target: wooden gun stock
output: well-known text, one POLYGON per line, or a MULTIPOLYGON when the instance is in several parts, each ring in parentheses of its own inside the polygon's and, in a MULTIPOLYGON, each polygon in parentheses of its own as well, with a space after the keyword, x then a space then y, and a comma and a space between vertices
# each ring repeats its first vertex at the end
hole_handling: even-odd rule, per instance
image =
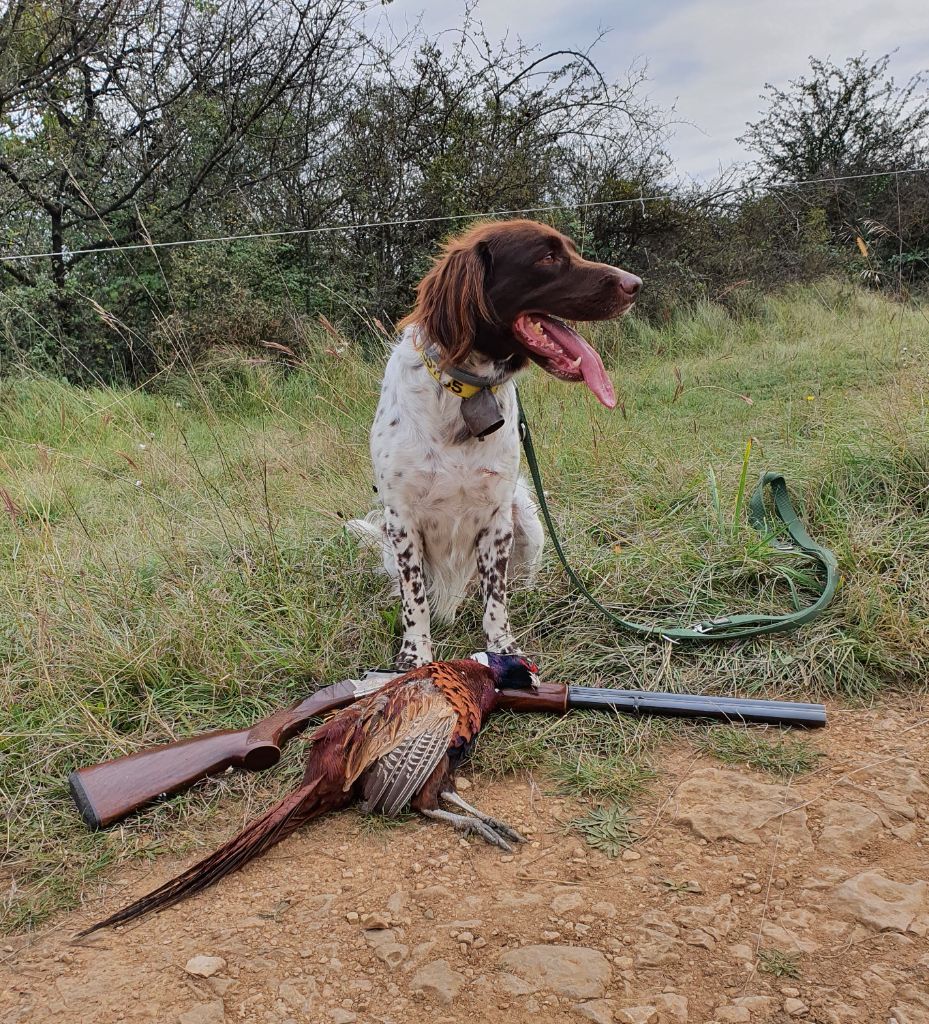
POLYGON ((353 681, 345 681, 327 687, 289 708, 278 711, 249 728, 217 731, 150 748, 105 762, 73 771, 69 777, 70 792, 85 823, 92 829, 104 828, 157 798, 184 790, 205 777, 220 774, 230 767, 256 771, 273 766, 280 759, 282 746, 293 736, 304 729, 311 719, 351 703, 360 695, 353 681))

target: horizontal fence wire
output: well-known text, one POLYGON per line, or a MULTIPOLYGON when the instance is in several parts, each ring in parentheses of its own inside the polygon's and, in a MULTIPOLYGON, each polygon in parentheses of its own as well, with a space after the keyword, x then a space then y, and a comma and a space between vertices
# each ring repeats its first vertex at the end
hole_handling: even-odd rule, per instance
MULTIPOLYGON (((428 217, 326 225, 307 228, 288 229, 167 241, 153 241, 21 254, 7 254, 0 256, 0 262, 25 261, 49 258, 83 256, 101 253, 173 248, 269 238, 281 238, 433 223, 563 211, 648 203, 681 197, 678 191, 619 199, 557 204, 516 209, 499 209, 490 211, 432 216, 428 217)), ((929 167, 911 167, 849 175, 818 178, 793 182, 743 183, 713 193, 711 198, 715 200, 742 193, 785 190, 881 177, 928 173, 929 167)))

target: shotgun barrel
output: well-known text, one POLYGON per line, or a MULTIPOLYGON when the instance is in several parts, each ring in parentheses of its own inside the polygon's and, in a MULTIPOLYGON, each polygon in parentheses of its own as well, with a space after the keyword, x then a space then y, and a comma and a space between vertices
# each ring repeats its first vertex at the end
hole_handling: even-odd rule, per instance
POLYGON ((643 715, 670 717, 705 718, 735 722, 816 728, 826 725, 826 709, 822 704, 702 695, 676 694, 667 692, 587 687, 543 682, 537 690, 501 691, 496 707, 521 712, 535 711, 562 714, 574 709, 610 710, 634 716, 643 715))
POLYGON ((609 707, 629 715, 649 715, 719 719, 736 722, 817 728, 826 725, 826 710, 823 704, 715 696, 679 694, 661 692, 568 686, 568 708, 598 708, 609 707))

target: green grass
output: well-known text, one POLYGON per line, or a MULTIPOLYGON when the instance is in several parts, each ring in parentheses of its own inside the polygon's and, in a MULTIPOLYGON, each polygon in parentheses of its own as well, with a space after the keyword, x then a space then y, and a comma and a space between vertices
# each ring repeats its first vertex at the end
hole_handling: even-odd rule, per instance
POLYGON ((635 829, 638 819, 625 807, 615 804, 607 806, 593 807, 588 814, 569 822, 568 830, 575 832, 582 836, 588 845, 611 858, 619 856, 623 850, 631 847, 639 839, 635 829))
POLYGON ((668 732, 668 725, 655 721, 640 721, 595 711, 577 711, 566 717, 528 716, 507 712, 496 715, 483 730, 478 740, 474 758, 477 770, 494 778, 519 771, 540 769, 559 792, 580 797, 627 800, 640 791, 653 774, 648 763, 650 753, 660 738, 668 732))
POLYGON ((794 979, 799 979, 801 975, 799 964, 800 955, 786 952, 776 949, 769 950, 760 950, 758 954, 758 969, 762 972, 780 978, 784 977, 794 979))
POLYGON ((724 763, 743 766, 759 771, 789 776, 805 773, 815 768, 823 754, 808 741, 784 735, 774 740, 760 731, 726 726, 718 726, 711 729, 696 742, 698 747, 724 763))
POLYGON ((358 834, 367 837, 382 837, 386 839, 397 829, 417 819, 414 813, 404 812, 392 817, 377 813, 358 813, 358 834))
MULTIPOLYGON (((209 844, 292 782, 301 758, 298 744, 275 773, 207 782, 105 833, 86 833, 71 808, 65 781, 72 768, 202 730, 239 726, 328 682, 391 659, 397 618, 372 554, 357 552, 341 525, 372 503, 367 438, 381 366, 325 353, 323 339, 313 360, 294 370, 225 353, 198 375, 163 375, 145 389, 79 388, 28 376, 0 381, 0 772, 4 926, 25 928, 92 891, 101 872, 121 862, 209 844)), ((736 321, 714 306, 701 307, 658 329, 630 320, 592 330, 612 369, 622 407, 610 414, 583 390, 530 371, 522 388, 546 482, 569 556, 601 599, 639 620, 689 622, 726 611, 790 609, 791 585, 808 598, 815 581, 795 558, 767 549, 736 515, 748 441, 747 485, 764 469, 783 469, 814 535, 837 550, 844 581, 830 613, 796 634, 691 650, 618 634, 569 589, 549 547, 536 588, 514 594, 510 611, 524 648, 540 659, 548 679, 712 693, 873 701, 889 688, 920 688, 929 674, 929 431, 927 427, 927 312, 828 284, 768 300, 756 318, 736 321)), ((529 770, 594 803, 628 798, 653 769, 666 725, 592 713, 564 717, 500 715, 482 735, 475 758, 481 771, 529 770)), ((436 626, 438 656, 461 655, 480 642, 480 611, 472 600, 453 627, 436 626)))

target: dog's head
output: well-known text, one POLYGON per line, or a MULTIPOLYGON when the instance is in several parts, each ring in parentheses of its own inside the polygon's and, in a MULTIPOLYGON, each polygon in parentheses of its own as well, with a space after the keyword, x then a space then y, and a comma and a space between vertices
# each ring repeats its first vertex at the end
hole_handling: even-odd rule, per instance
POLYGON ((631 309, 642 281, 624 270, 580 258, 573 241, 547 225, 525 220, 480 223, 447 243, 432 269, 419 284, 415 309, 399 325, 417 324, 442 351, 447 365, 464 364, 472 351, 518 371, 531 359, 552 375, 567 381, 584 381, 602 403, 611 408, 616 404, 613 389, 598 353, 563 320, 607 320, 631 309))

